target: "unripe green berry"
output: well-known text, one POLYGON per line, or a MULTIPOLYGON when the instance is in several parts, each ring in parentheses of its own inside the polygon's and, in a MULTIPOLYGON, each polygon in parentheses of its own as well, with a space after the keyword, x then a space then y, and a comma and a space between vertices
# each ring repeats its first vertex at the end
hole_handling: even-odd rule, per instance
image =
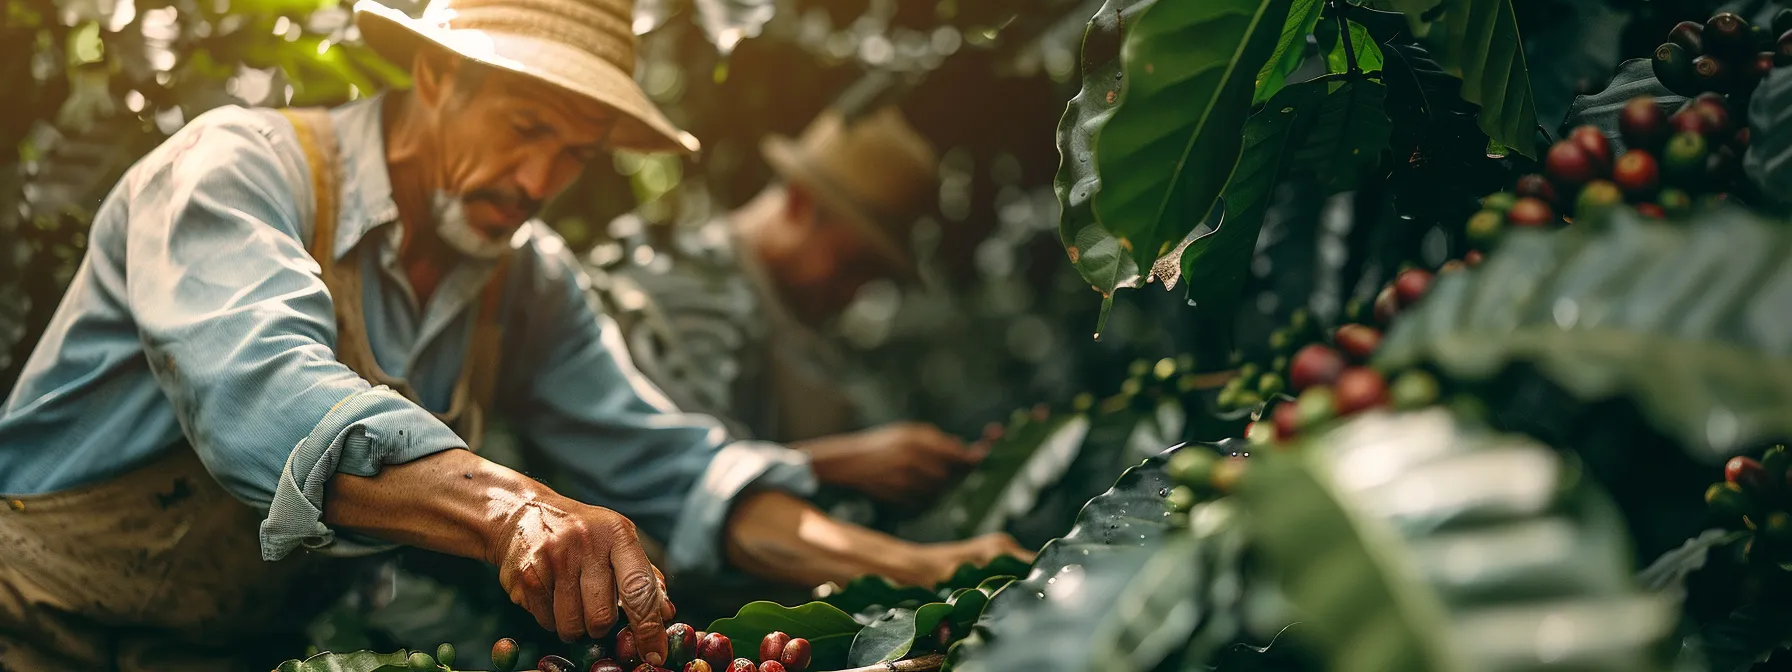
POLYGON ((494 643, 492 650, 493 665, 496 672, 513 672, 518 661, 519 647, 515 640, 508 638, 503 638, 494 643))
POLYGON ((1188 446, 1180 450, 1168 460, 1165 469, 1170 478, 1180 484, 1198 487, 1203 487, 1209 482, 1214 465, 1217 459, 1212 452, 1200 446, 1188 446))
POLYGON ((1284 381, 1280 375, 1273 373, 1264 373, 1258 378, 1257 391, 1264 398, 1268 398, 1280 393, 1285 389, 1284 381))
POLYGON ((454 646, 449 643, 442 643, 437 647, 435 657, 437 661, 440 665, 452 667, 456 658, 456 652, 454 646))
POLYGON ((1166 497, 1167 504, 1172 512, 1186 512, 1196 504, 1198 499, 1194 491, 1187 486, 1178 485, 1166 497))
POLYGON ((1306 389, 1300 394, 1295 403, 1301 431, 1305 432, 1331 419, 1334 415, 1334 396, 1332 390, 1325 386, 1314 386, 1306 389))
POLYGON ((1412 370, 1401 374, 1395 380, 1390 391, 1390 397, 1395 409, 1408 410, 1422 408, 1435 403, 1439 395, 1439 383, 1430 373, 1420 370, 1412 370))
POLYGON ((408 667, 414 672, 434 672, 436 668, 436 661, 427 653, 421 651, 417 651, 410 654, 407 660, 408 667))

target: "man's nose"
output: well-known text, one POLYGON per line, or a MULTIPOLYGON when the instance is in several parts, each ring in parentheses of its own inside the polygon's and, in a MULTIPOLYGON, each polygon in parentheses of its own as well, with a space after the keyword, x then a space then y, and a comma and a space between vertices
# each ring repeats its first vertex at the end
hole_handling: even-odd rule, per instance
POLYGON ((555 158, 551 153, 532 152, 522 160, 516 171, 516 182, 530 200, 539 202, 547 199, 552 193, 555 158))

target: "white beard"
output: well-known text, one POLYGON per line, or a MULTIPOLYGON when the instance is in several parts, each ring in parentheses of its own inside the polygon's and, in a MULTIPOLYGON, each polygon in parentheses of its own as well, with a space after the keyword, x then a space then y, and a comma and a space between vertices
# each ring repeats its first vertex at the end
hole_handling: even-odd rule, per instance
POLYGON ((485 260, 497 259, 510 249, 509 238, 490 239, 468 224, 464 203, 459 196, 437 191, 432 196, 432 209, 436 222, 436 232, 452 249, 468 257, 485 260))

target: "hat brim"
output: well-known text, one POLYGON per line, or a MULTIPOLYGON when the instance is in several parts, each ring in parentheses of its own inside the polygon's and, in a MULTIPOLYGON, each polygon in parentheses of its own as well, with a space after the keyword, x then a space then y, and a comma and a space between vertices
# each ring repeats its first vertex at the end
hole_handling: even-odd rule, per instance
POLYGON ((870 216, 852 199, 830 181, 815 171, 801 158, 798 143, 790 138, 779 136, 770 136, 761 141, 761 151, 769 165, 785 179, 802 185, 813 194, 831 211, 841 215, 862 233, 896 273, 898 279, 910 284, 920 283, 921 279, 917 262, 913 255, 870 216))
POLYGON ((448 28, 423 22, 371 0, 362 0, 355 5, 355 22, 369 48, 401 67, 408 67, 418 49, 428 42, 482 64, 525 75, 612 108, 622 115, 610 137, 611 147, 636 151, 694 153, 701 148, 696 138, 670 122, 628 73, 615 65, 588 52, 549 40, 494 31, 448 28))

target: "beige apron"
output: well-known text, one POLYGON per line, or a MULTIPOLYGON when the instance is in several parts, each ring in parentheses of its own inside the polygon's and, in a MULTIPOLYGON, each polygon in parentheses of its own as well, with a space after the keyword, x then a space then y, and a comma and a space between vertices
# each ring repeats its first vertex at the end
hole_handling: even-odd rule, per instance
MULTIPOLYGON (((258 530, 265 513, 233 499, 210 475, 191 448, 184 443, 149 463, 108 481, 48 494, 8 497, 0 508, 0 672, 47 670, 266 670, 281 659, 298 656, 300 627, 340 596, 356 576, 346 561, 300 552, 278 562, 261 561, 258 530)), ((293 123, 312 170, 317 209, 311 254, 319 264, 337 314, 337 359, 370 382, 387 385, 416 401, 414 389, 380 370, 368 345, 362 311, 359 247, 332 263, 339 173, 335 136, 326 110, 283 110, 293 123)), ((457 380, 450 409, 437 415, 476 449, 495 385, 501 335, 497 307, 506 272, 503 261, 483 292, 466 361, 457 380)))

